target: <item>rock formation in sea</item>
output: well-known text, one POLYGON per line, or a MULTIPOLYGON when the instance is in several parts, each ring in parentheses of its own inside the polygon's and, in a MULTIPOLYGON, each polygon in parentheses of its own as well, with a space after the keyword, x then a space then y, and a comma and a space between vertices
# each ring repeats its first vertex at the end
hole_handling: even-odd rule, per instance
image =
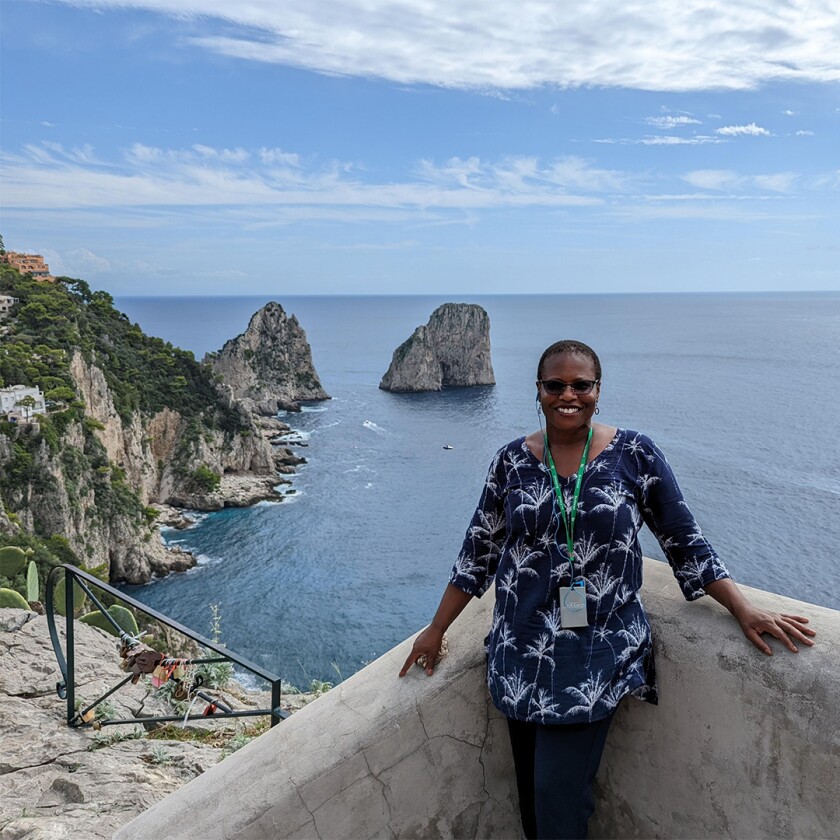
POLYGON ((390 366, 379 385, 381 389, 396 392, 440 391, 443 387, 459 387, 496 384, 491 361, 489 330, 490 326, 489 317, 480 305, 447 303, 436 309, 425 326, 419 326, 408 340, 395 349, 390 366))
POLYGON ((221 350, 207 356, 205 360, 230 391, 231 396, 249 410, 262 415, 273 416, 280 409, 299 411, 301 401, 330 399, 323 388, 312 362, 311 351, 304 331, 294 315, 288 316, 278 302, 270 302, 252 316, 246 332, 226 342, 221 350))

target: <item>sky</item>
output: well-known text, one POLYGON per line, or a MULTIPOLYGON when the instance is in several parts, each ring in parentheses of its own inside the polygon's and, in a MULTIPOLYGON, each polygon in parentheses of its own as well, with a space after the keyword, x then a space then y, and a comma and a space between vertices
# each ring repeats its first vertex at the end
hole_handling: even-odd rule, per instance
POLYGON ((81 277, 115 295, 570 293, 840 290, 840 4, 831 0, 595 0, 570 4, 554 0, 134 0, 3 0, 0 25, 0 229, 7 249, 44 254, 54 273, 81 277))

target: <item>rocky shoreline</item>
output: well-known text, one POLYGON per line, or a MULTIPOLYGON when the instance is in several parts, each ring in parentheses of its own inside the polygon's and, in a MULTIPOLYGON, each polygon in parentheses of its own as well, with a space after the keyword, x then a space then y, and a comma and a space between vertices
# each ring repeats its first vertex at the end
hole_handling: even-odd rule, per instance
POLYGON ((190 551, 174 546, 165 545, 160 528, 171 528, 181 531, 194 527, 198 520, 197 514, 213 512, 232 507, 240 508, 249 507, 262 502, 282 503, 285 497, 295 490, 280 490, 292 486, 291 478, 299 465, 306 463, 306 458, 295 454, 292 448, 308 446, 294 429, 276 417, 255 416, 254 420, 264 440, 272 446, 276 475, 248 472, 230 472, 222 475, 219 486, 215 491, 197 496, 187 496, 177 499, 170 499, 169 503, 153 502, 148 506, 157 512, 155 523, 157 534, 164 546, 166 563, 155 565, 153 577, 162 577, 170 573, 183 572, 197 565, 197 559, 190 551))

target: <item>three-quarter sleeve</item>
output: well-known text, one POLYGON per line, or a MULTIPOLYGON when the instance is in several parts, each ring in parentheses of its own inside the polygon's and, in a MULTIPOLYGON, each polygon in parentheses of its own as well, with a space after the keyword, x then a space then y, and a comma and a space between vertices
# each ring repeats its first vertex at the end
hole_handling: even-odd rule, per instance
POLYGON ((709 542, 707 541, 684 499, 673 472, 661 450, 646 436, 638 435, 635 442, 638 446, 636 455, 639 468, 638 487, 641 500, 640 505, 644 520, 657 539, 687 600, 694 600, 705 594, 705 586, 717 580, 730 577, 729 573, 709 542))
POLYGON ((497 569, 501 552, 505 529, 504 489, 506 483, 503 450, 499 450, 491 463, 477 507, 468 527, 463 543, 453 567, 449 580, 456 587, 473 596, 480 597, 490 586, 497 569))

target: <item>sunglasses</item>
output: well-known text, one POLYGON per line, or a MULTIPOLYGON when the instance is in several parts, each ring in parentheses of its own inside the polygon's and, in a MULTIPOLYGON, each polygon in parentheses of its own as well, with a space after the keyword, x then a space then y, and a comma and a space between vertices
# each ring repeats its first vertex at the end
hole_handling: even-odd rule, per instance
POLYGON ((568 384, 562 380, 553 379, 549 380, 539 380, 539 383, 548 395, 559 396, 564 394, 567 388, 571 388, 574 394, 579 395, 587 395, 592 391, 595 385, 600 383, 600 380, 594 380, 580 379, 568 384))

